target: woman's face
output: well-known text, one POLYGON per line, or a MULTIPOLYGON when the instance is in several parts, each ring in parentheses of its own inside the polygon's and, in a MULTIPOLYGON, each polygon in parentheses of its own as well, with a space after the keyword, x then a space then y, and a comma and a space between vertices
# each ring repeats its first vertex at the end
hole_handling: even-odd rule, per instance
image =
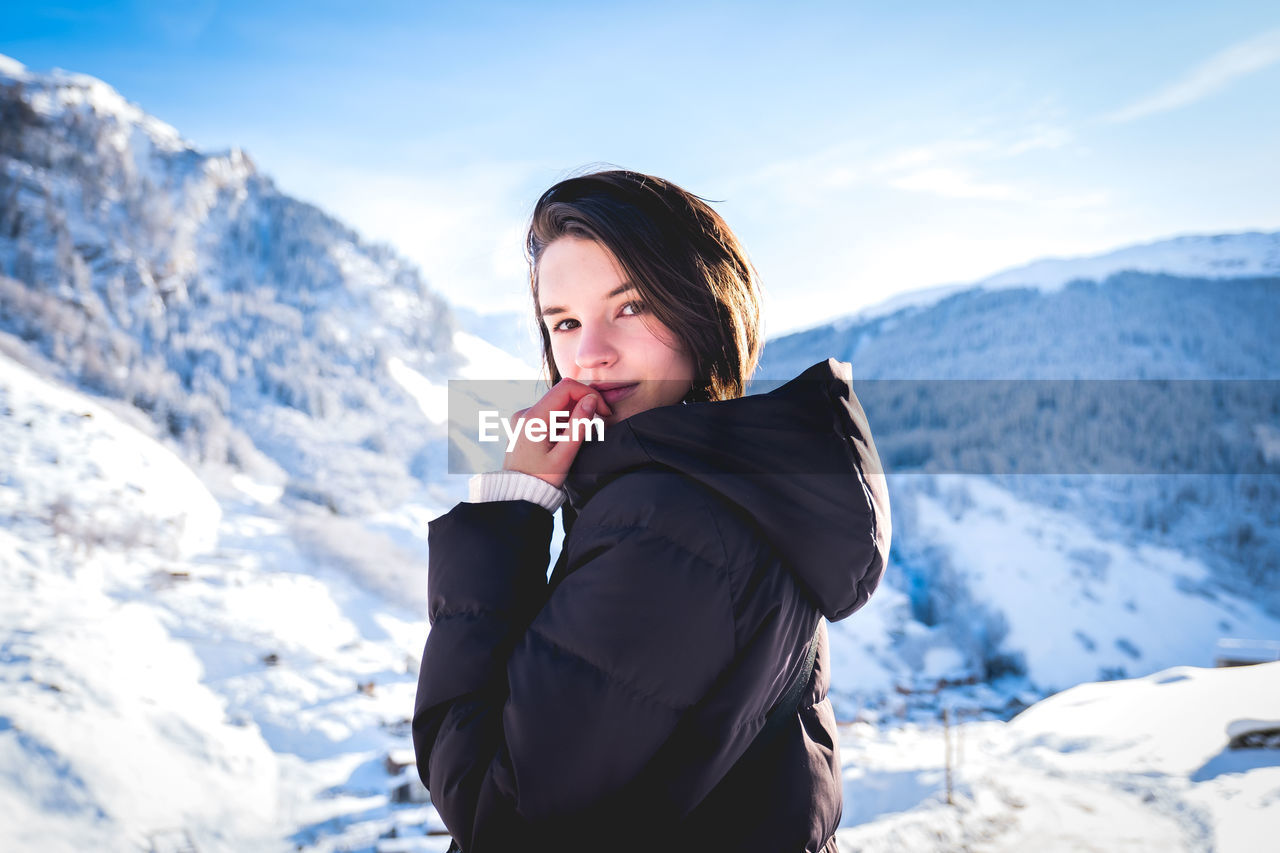
POLYGON ((554 362, 561 376, 594 386, 619 388, 601 391, 613 414, 604 421, 613 424, 647 409, 678 403, 694 383, 694 364, 672 331, 647 313, 638 290, 629 286, 609 250, 595 241, 573 237, 560 237, 545 247, 538 266, 539 299, 543 323, 548 330, 554 362))

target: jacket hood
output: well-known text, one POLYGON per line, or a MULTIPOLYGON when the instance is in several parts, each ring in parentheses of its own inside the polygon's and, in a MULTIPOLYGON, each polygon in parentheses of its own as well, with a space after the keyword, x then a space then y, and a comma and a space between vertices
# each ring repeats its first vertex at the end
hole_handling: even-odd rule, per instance
POLYGON ((690 476, 747 512, 829 621, 841 620, 865 604, 883 576, 891 541, 891 523, 886 479, 861 405, 853 391, 850 365, 830 357, 769 392, 728 400, 663 406, 638 413, 606 429, 603 440, 583 442, 564 485, 569 501, 564 507, 566 531, 589 498, 612 479, 631 471, 668 469, 690 476))

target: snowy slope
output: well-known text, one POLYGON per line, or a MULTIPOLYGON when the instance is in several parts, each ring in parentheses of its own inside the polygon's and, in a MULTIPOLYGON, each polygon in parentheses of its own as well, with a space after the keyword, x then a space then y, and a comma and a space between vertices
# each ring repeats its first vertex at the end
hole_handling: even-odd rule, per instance
POLYGON ((841 755, 845 773, 845 809, 838 839, 842 850, 851 851, 1052 851, 1211 851, 1245 853, 1267 849, 1280 821, 1280 749, 1228 750, 1228 728, 1244 719, 1275 719, 1280 695, 1279 663, 1225 669, 1173 667, 1142 678, 1078 685, 1032 706, 1008 722, 963 719, 946 732, 935 722, 877 729, 861 722, 842 732, 841 755), (953 806, 946 805, 946 756, 952 763, 953 806))
POLYGON ((1256 601, 1234 595, 1214 585, 1206 565, 1182 552, 1126 539, 1111 538, 1081 520, 1077 513, 1025 501, 984 477, 955 475, 946 477, 900 476, 894 494, 895 544, 890 579, 854 617, 829 626, 834 675, 832 689, 838 718, 880 719, 920 711, 935 715, 943 698, 929 692, 941 680, 979 682, 953 689, 951 701, 996 711, 1088 681, 1145 675, 1174 665, 1213 666, 1219 637, 1280 638, 1280 618, 1267 614, 1256 601), (907 702, 899 689, 922 691, 907 702))
MULTIPOLYGON (((331 530, 281 506, 276 491, 226 468, 201 472, 217 489, 213 493, 171 450, 97 401, 0 356, 0 510, 0 814, 0 850, 138 850, 189 837, 200 851, 281 850, 325 838, 350 814, 375 803, 388 814, 388 776, 379 765, 387 750, 407 745, 400 726, 410 710, 425 627, 414 602, 389 604, 349 581, 354 558, 380 568, 398 559, 420 576, 422 555, 403 553, 373 525, 356 529, 358 556, 336 546, 346 529, 331 530)), ((386 521, 417 529, 412 518, 386 521)), ((415 825, 432 818, 419 807, 415 825)))
POLYGON ((196 823, 251 839, 269 825, 267 810, 277 795, 277 774, 268 748, 248 730, 226 724, 219 698, 200 683, 201 666, 192 651, 172 642, 163 612, 137 598, 157 579, 211 548, 221 516, 217 502, 174 454, 76 392, 54 386, 4 358, 0 362, 0 441, 6 461, 0 503, 6 523, 0 527, 0 609, 4 609, 0 659, 0 747, 5 815, 19 816, 0 825, 5 849, 122 849, 130 842, 144 843, 148 831, 196 823))

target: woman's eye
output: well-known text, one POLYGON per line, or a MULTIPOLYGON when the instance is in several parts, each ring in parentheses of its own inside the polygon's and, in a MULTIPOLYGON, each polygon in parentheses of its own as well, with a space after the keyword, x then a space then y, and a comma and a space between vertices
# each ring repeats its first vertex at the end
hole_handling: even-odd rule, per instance
MULTIPOLYGON (((638 300, 633 300, 626 303, 622 306, 622 311, 625 316, 634 316, 644 312, 645 306, 643 302, 638 300)), ((564 323, 576 323, 577 321, 570 318, 566 318, 555 323, 549 327, 551 332, 564 332, 571 331, 573 328, 561 328, 564 323)))

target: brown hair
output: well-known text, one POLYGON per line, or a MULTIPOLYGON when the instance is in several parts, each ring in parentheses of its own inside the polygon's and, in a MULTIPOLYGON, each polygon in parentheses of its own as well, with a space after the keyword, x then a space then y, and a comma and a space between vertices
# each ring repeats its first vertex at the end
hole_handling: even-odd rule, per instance
POLYGON ((544 370, 553 385, 562 379, 552 353, 550 333, 541 319, 537 266, 548 244, 567 236, 595 241, 607 249, 644 299, 646 310, 674 333, 693 359, 696 379, 687 401, 710 401, 739 397, 758 363, 761 347, 759 276, 735 235, 705 200, 662 178, 625 170, 595 172, 565 179, 545 191, 535 205, 525 243, 536 320, 541 337, 544 370))

